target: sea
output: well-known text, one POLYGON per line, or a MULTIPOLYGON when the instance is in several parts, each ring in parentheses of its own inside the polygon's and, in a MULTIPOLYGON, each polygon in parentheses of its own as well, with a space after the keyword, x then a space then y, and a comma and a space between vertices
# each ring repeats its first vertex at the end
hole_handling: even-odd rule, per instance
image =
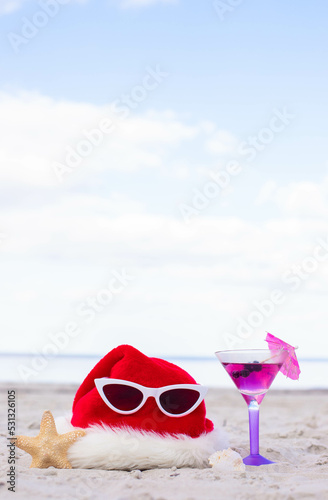
MULTIPOLYGON (((101 358, 101 355, 54 355, 45 357, 34 354, 24 354, 0 353, 0 382, 9 384, 22 383, 30 384, 39 383, 80 384, 89 372, 101 358)), ((299 358, 301 372, 299 380, 294 381, 279 373, 272 385, 270 391, 275 389, 284 390, 297 390, 328 389, 328 358, 321 358, 299 358)), ((196 382, 209 387, 234 388, 233 384, 228 375, 215 357, 179 357, 161 356, 167 360, 178 365, 192 375, 196 382)))

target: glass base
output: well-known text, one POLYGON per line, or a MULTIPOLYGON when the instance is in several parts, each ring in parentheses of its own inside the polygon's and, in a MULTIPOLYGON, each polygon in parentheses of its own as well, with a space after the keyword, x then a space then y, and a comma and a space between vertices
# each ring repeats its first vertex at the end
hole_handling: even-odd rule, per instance
POLYGON ((243 459, 243 463, 246 465, 254 466, 258 466, 266 464, 272 464, 276 462, 274 462, 269 460, 259 454, 255 454, 247 456, 243 459))

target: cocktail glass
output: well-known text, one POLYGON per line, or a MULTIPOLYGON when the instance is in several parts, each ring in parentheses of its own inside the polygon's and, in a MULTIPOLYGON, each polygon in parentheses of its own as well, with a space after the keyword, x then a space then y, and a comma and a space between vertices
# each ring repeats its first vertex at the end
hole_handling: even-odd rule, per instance
POLYGON ((274 463, 259 454, 259 406, 288 355, 288 351, 281 349, 276 351, 267 349, 218 351, 215 354, 235 384, 245 400, 248 406, 249 418, 250 454, 242 460, 247 465, 258 466, 264 464, 274 463))

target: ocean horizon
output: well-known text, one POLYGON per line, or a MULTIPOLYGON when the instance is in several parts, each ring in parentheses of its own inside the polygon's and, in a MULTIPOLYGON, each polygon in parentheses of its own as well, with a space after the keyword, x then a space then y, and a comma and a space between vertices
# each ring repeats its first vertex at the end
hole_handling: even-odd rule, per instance
MULTIPOLYGON (((0 353, 1 368, 0 373, 0 381, 11 383, 57 383, 80 384, 89 372, 103 356, 94 354, 65 354, 49 355, 45 358, 39 354, 29 353, 0 353)), ((179 366, 189 372, 198 383, 211 387, 234 388, 231 380, 215 356, 173 356, 157 355, 160 357, 179 366)), ((300 389, 328 389, 328 381, 326 376, 328 364, 328 357, 310 357, 308 358, 299 358, 301 372, 300 379, 296 381, 291 380, 281 374, 276 377, 271 389, 289 390, 300 389)))

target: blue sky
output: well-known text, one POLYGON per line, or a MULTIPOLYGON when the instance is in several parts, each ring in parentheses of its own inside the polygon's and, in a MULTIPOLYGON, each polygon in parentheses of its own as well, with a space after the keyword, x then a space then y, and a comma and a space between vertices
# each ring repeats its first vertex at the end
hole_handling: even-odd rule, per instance
POLYGON ((159 2, 140 8, 121 9, 119 1, 108 2, 101 0, 62 5, 57 15, 39 33, 15 58, 5 34, 11 31, 19 34, 24 16, 31 20, 37 9, 37 2, 25 1, 21 9, 1 18, 3 75, 1 79, 4 87, 22 88, 22 81, 26 90, 37 91, 55 98, 106 104, 138 81, 146 65, 158 63, 171 74, 171 79, 155 100, 157 109, 173 108, 180 113, 186 113, 193 119, 222 120, 228 128, 232 128, 239 134, 249 130, 274 105, 288 103, 293 109, 302 106, 304 131, 310 132, 307 121, 311 121, 313 133, 324 135, 321 127, 326 124, 320 109, 324 99, 327 70, 325 63, 327 35, 325 22, 328 7, 324 1, 317 1, 312 6, 305 2, 243 2, 221 20, 211 1, 159 2))
POLYGON ((35 29, 35 36, 13 49, 13 33, 22 37, 27 20, 34 25, 43 2, 5 0, 0 3, 0 109, 1 211, 0 222, 4 311, 1 328, 11 334, 1 339, 1 350, 40 351, 49 340, 49 333, 62 330, 68 321, 78 321, 82 332, 62 351, 103 353, 126 341, 152 354, 208 354, 228 346, 226 332, 237 335, 238 325, 257 309, 253 302, 269 300, 273 290, 280 289, 285 299, 235 346, 259 347, 267 329, 303 347, 303 356, 321 354, 327 346, 321 330, 326 321, 327 277, 324 243, 328 234, 327 106, 327 2, 245 1, 234 7, 226 0, 229 11, 221 19, 212 1, 72 1, 62 6, 54 0, 58 12, 52 18, 43 16, 45 26, 35 29), (88 324, 76 312, 88 298, 96 297, 122 268, 134 278, 88 324), (112 132, 102 132, 98 143, 72 169, 67 162, 68 152, 77 151, 93 129, 97 131, 105 119, 114 123, 112 132), (239 168, 223 187, 213 181, 213 175, 226 175, 232 161, 239 168), (134 96, 133 107, 124 104, 125 118, 113 110, 113 101, 122 105, 126 96, 134 96), (304 271, 294 291, 291 279, 297 265, 304 271), (58 164, 67 170, 58 178, 58 164), (314 249, 321 245, 321 261, 314 249), (251 146, 254 158, 244 152, 251 146), (143 84, 151 78, 151 90, 143 84))

